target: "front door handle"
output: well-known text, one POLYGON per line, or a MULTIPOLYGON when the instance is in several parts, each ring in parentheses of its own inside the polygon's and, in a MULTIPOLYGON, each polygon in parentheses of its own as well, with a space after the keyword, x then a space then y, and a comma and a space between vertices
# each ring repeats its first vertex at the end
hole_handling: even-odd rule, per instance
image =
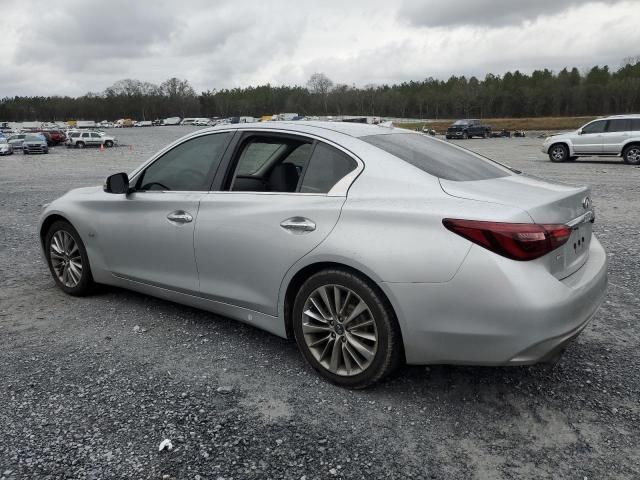
POLYGON ((167 218, 170 222, 182 224, 192 222, 193 218, 191 214, 183 210, 177 210, 167 215, 167 218))
POLYGON ((316 224, 308 218, 302 217, 291 217, 281 222, 280 225, 284 229, 293 233, 305 233, 313 231, 316 229, 316 224))

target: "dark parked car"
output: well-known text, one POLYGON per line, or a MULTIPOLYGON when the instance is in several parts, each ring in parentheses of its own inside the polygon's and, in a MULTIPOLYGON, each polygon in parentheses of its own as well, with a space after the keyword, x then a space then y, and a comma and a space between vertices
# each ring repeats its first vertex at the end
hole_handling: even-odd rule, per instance
POLYGON ((485 138, 490 137, 491 131, 491 126, 483 125, 479 119, 464 119, 455 121, 447 130, 446 135, 446 139, 459 138, 465 139, 477 136, 485 138))

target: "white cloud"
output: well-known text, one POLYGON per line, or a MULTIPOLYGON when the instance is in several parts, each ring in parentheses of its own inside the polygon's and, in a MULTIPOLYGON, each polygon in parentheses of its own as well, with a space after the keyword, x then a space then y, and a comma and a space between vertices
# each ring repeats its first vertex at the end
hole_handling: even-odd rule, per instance
POLYGON ((176 0, 101 1, 69 0, 55 8, 46 0, 3 0, 0 22, 0 96, 66 94, 73 95, 101 91, 115 81, 126 77, 159 83, 172 75, 188 79, 197 91, 267 83, 304 85, 312 72, 322 71, 337 83, 357 84, 386 83, 463 74, 482 77, 490 72, 499 74, 509 70, 529 71, 538 68, 586 67, 601 63, 616 68, 623 58, 640 54, 640 35, 635 19, 640 13, 640 2, 581 2, 569 0, 526 2, 476 0, 467 8, 435 1, 397 3, 382 0, 303 2, 288 0, 268 2, 253 0, 236 1, 176 0))

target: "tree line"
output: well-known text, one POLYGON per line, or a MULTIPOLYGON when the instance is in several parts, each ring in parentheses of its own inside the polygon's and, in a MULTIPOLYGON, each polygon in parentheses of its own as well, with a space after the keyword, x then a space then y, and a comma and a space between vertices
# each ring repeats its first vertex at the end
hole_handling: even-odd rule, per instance
POLYGON ((197 94, 187 80, 172 78, 158 85, 133 79, 120 80, 100 93, 88 93, 79 97, 58 96, 40 97, 19 96, 0 99, 0 121, 62 121, 71 119, 110 120, 121 118, 148 120, 173 116, 200 117, 262 116, 285 112, 294 112, 300 115, 358 115, 412 118, 500 117, 574 116, 640 112, 640 58, 626 59, 620 68, 612 72, 608 66, 595 66, 582 73, 576 68, 554 72, 548 69, 536 70, 529 74, 513 71, 501 75, 488 74, 480 81, 477 77, 453 76, 446 80, 430 78, 390 85, 368 85, 359 87, 336 83, 321 73, 314 74, 304 86, 274 86, 270 84, 252 87, 208 90, 197 94))

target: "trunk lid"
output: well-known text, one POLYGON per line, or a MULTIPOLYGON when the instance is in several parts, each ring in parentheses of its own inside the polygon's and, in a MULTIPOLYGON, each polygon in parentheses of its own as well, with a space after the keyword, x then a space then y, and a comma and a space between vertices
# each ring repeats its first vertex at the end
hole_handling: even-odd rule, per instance
POLYGON ((572 235, 564 245, 538 260, 544 262, 552 274, 560 279, 567 277, 579 269, 587 260, 592 231, 593 210, 591 204, 589 187, 576 187, 547 181, 524 175, 512 175, 504 177, 477 181, 467 181, 459 182, 441 179, 440 184, 445 193, 455 197, 519 207, 527 212, 535 224, 560 224, 569 225, 572 229, 572 235))

